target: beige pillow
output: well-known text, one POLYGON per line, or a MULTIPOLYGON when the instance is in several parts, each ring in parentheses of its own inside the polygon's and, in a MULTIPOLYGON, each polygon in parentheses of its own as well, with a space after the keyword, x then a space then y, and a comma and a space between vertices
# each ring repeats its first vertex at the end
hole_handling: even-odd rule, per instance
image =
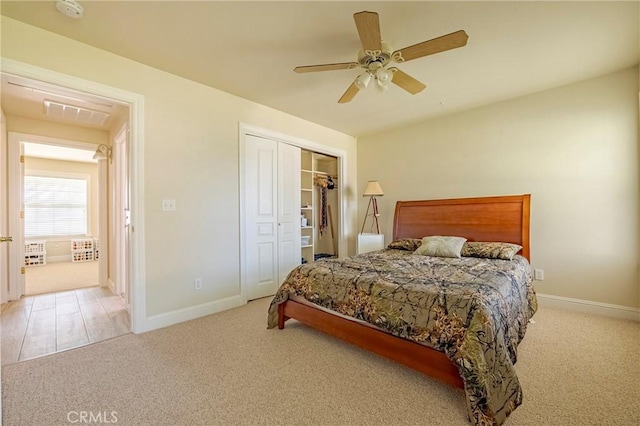
POLYGON ((466 240, 466 238, 450 236, 429 236, 423 238, 420 247, 414 251, 414 254, 421 255, 439 257, 448 257, 457 258, 461 257, 461 249, 466 240))

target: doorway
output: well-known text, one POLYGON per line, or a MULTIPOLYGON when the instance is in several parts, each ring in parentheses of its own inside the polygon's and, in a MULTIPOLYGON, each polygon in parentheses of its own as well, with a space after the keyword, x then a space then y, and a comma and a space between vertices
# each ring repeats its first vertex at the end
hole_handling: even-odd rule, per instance
POLYGON ((96 144, 21 133, 9 132, 8 162, 9 214, 9 231, 14 239, 9 255, 10 265, 9 300, 16 300, 23 296, 82 287, 108 285, 102 277, 109 264, 108 248, 111 243, 106 233, 108 218, 114 214, 108 210, 106 201, 108 188, 104 161, 92 162, 96 144), (91 282, 75 286, 64 279, 71 275, 81 279, 80 275, 92 276, 91 282), (38 286, 37 282, 41 275, 50 285, 38 286), (30 288, 24 281, 29 276, 35 280, 30 288), (47 269, 56 274, 37 272, 34 268, 47 269), (103 250, 99 250, 101 239, 103 250))
MULTIPOLYGON (((22 79, 32 81, 40 89, 44 88, 46 93, 56 92, 71 100, 85 96, 99 97, 110 102, 115 102, 128 108, 128 112, 120 122, 126 130, 126 135, 129 141, 125 156, 128 170, 127 193, 133 202, 127 215, 128 225, 126 231, 133 234, 126 241, 127 246, 125 272, 128 283, 126 287, 131 315, 131 329, 135 332, 141 332, 148 328, 144 306, 144 269, 142 265, 143 240, 142 205, 143 196, 142 179, 142 127, 144 118, 143 97, 137 94, 110 87, 7 59, 0 64, 4 84, 5 77, 22 79)), ((20 253, 16 251, 16 244, 7 244, 4 251, 17 252, 18 256, 13 254, 11 264, 3 255, 0 267, 5 271, 9 270, 12 276, 8 277, 2 276, 1 289, 2 303, 14 297, 13 291, 20 293, 24 290, 24 286, 19 285, 20 271, 24 261, 24 251, 20 253)), ((3 125, 3 135, 6 135, 6 129, 12 130, 11 116, 18 115, 6 109, 12 103, 6 101, 7 92, 3 90, 3 118, 9 118, 9 122, 3 125)), ((110 245, 102 243, 100 246, 101 256, 106 259, 109 254, 110 245)), ((16 167, 6 155, 4 164, 10 167, 16 167)), ((6 192, 0 196, 0 205, 6 205, 6 197, 6 192)), ((105 225, 105 229, 99 232, 104 236, 113 231, 105 225)), ((104 274, 109 285, 113 275, 109 271, 104 274)), ((3 139, 2 152, 7 153, 7 140, 3 139)), ((119 192, 118 188, 111 187, 110 192, 119 192)), ((101 173, 107 176, 106 166, 101 173)), ((117 262, 111 261, 110 268, 117 262)), ((43 90, 29 90, 33 93, 43 90)), ((3 235, 11 233, 4 230, 3 235)), ((42 128, 50 127, 43 124, 42 128)), ((9 212, 3 208, 3 213, 9 212)))
POLYGON ((12 221, 12 232, 16 246, 12 247, 14 256, 24 263, 18 276, 24 280, 23 284, 10 288, 13 301, 3 305, 2 365, 58 352, 115 337, 131 331, 130 317, 127 311, 126 295, 114 294, 100 277, 108 265, 110 240, 104 231, 112 213, 107 207, 107 161, 95 161, 96 144, 9 132, 9 159, 14 161, 9 176, 10 216, 21 219, 12 221), (14 249, 24 246, 24 252, 14 249))
POLYGON ((99 280, 100 238, 98 222, 107 220, 98 209, 99 193, 106 189, 106 182, 99 181, 98 160, 93 159, 95 145, 87 144, 87 149, 70 146, 70 142, 52 138, 43 143, 42 137, 24 136, 22 143, 24 171, 20 177, 23 197, 25 262, 25 286, 24 295, 28 296, 105 285, 99 280))

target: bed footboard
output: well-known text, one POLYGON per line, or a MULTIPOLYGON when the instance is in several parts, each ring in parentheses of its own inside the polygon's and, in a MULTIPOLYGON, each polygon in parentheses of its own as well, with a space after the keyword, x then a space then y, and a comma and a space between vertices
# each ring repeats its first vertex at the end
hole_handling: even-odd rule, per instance
POLYGON ((292 318, 327 334, 336 337, 421 372, 458 388, 463 388, 463 382, 456 367, 443 353, 412 341, 403 339, 382 331, 326 312, 320 309, 293 301, 288 300, 278 306, 278 328, 283 329, 286 321, 292 318))

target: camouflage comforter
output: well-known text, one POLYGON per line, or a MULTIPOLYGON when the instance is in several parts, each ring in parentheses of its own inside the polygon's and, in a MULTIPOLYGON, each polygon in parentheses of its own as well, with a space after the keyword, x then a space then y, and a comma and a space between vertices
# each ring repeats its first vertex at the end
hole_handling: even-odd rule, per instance
POLYGON ((530 265, 525 258, 516 255, 512 261, 469 257, 446 258, 415 255, 408 251, 387 249, 343 259, 324 259, 311 264, 304 264, 293 270, 277 292, 269 308, 268 328, 277 326, 277 305, 285 301, 292 295, 299 295, 316 304, 372 324, 394 335, 415 341, 444 352, 457 366, 464 383, 470 420, 477 425, 500 425, 522 401, 522 392, 514 367, 517 357, 517 345, 523 339, 529 320, 538 308, 533 288, 530 265))

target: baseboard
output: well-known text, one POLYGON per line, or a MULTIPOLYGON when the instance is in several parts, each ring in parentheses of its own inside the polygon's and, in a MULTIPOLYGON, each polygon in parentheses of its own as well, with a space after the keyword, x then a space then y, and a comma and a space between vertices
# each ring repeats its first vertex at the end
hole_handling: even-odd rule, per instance
POLYGON ((145 332, 173 325, 226 310, 244 305, 246 303, 241 295, 238 295, 227 298, 169 312, 148 317, 141 326, 138 332, 145 332))
POLYGON ((619 305, 609 304, 579 299, 537 293, 538 302, 542 306, 546 306, 606 316, 615 318, 631 320, 640 322, 640 308, 636 308, 619 305))
POLYGON ((108 286, 110 290, 113 294, 116 294, 115 288, 115 284, 111 278, 109 278, 108 281, 108 286))
POLYGON ((49 263, 70 262, 72 261, 72 256, 70 255, 61 255, 59 256, 47 256, 46 258, 46 262, 49 263))

